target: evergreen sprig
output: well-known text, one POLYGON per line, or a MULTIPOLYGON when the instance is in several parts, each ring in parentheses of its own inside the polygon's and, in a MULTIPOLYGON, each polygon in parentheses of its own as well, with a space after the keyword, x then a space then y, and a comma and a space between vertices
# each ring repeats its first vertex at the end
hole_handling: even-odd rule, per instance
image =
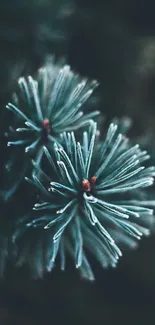
MULTIPOLYGON (((18 172, 16 169, 16 174, 18 174, 18 181, 13 180, 8 190, 5 191, 5 198, 8 199, 13 195, 30 166, 29 162, 32 157, 38 163, 41 161, 43 153, 43 146, 50 148, 56 140, 56 142, 61 141, 60 134, 65 131, 69 131, 76 130, 89 124, 92 118, 98 115, 100 111, 91 112, 84 114, 84 105, 98 84, 95 80, 89 82, 87 79, 83 79, 72 71, 68 65, 62 65, 62 63, 55 64, 51 59, 49 63, 39 70, 37 78, 34 79, 30 76, 26 78, 23 77, 19 79, 16 93, 13 96, 13 102, 8 103, 6 107, 14 113, 9 131, 7 135, 9 139, 8 146, 16 147, 14 153, 10 152, 10 158, 6 164, 6 170, 9 171, 8 166, 12 166, 11 171, 18 165, 18 172), (26 152, 21 153, 23 148, 26 152), (18 160, 22 158, 22 163, 18 160)), ((5 178, 12 179, 11 175, 5 178)))
POLYGON ((62 67, 51 65, 47 67, 39 70, 38 80, 33 79, 30 75, 27 79, 23 77, 19 79, 19 92, 14 95, 14 104, 9 102, 6 107, 14 112, 18 119, 18 123, 15 119, 15 124, 19 124, 19 126, 16 130, 17 141, 9 141, 7 146, 16 145, 23 145, 25 148, 25 152, 34 151, 39 145, 46 145, 48 141, 54 142, 60 134, 65 131, 71 131, 76 130, 88 124, 92 118, 93 118, 100 113, 98 111, 86 114, 81 110, 82 106, 90 96, 97 85, 96 81, 89 82, 87 79, 83 80, 77 75, 73 73, 68 65, 62 67))
MULTIPOLYGON (((152 201, 146 200, 144 194, 144 189, 153 184, 155 172, 155 167, 146 167, 142 164, 150 158, 147 152, 140 149, 138 145, 132 146, 126 137, 117 131, 118 126, 112 123, 109 128, 103 144, 100 143, 96 137, 97 130, 96 123, 92 122, 88 132, 83 132, 83 139, 81 143, 77 142, 74 133, 63 133, 61 136, 62 140, 60 144, 55 143, 51 153, 44 145, 44 153, 50 166, 42 169, 42 165, 33 161, 35 169, 32 175, 32 179, 27 178, 28 181, 36 187, 40 197, 40 202, 35 204, 33 213, 21 222, 14 235, 14 240, 18 243, 18 237, 27 229, 41 232, 42 236, 39 241, 40 249, 36 251, 37 257, 37 263, 35 259, 36 273, 42 274, 45 269, 50 271, 53 267, 58 254, 60 257, 61 269, 65 269, 65 262, 66 252, 69 252, 75 261, 76 268, 79 268, 82 276, 91 280, 95 279, 88 258, 88 253, 93 254, 100 263, 102 267, 106 267, 110 266, 115 267, 122 253, 117 243, 132 246, 135 240, 139 240, 142 235, 149 235, 148 225, 153 215, 153 209, 151 209, 152 201), (44 250, 45 245, 41 240, 42 237, 46 238, 46 249, 44 250), (47 258, 42 258, 44 253, 47 258), (38 272, 40 267, 42 272, 38 272)), ((20 258, 20 264, 22 264, 21 259, 23 252, 20 258)), ((23 258, 24 263, 27 258, 23 258)))

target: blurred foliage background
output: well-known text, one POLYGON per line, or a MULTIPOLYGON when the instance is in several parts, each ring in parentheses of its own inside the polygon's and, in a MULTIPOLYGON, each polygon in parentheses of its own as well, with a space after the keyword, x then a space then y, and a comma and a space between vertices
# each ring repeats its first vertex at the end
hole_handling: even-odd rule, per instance
MULTIPOLYGON (((100 85, 97 94, 99 98, 98 107, 106 117, 108 121, 114 117, 126 115, 133 118, 133 126, 130 132, 131 137, 150 134, 152 149, 155 151, 155 54, 155 2, 150 0, 76 0, 69 2, 65 0, 1 0, 0 5, 0 117, 1 121, 0 138, 2 151, 0 162, 2 167, 5 157, 5 145, 3 133, 8 121, 4 119, 5 104, 9 99, 19 76, 28 73, 35 73, 36 69, 41 65, 47 55, 54 53, 59 57, 64 56, 71 66, 82 75, 99 79, 100 85)), ((101 270, 93 259, 93 262, 97 282, 91 283, 81 281, 69 262, 67 272, 62 273, 57 269, 43 279, 37 280, 32 279, 25 270, 9 270, 5 277, 0 284, 0 325, 10 325, 77 324, 86 325, 103 324, 151 324, 155 324, 155 234, 148 239, 142 240, 138 249, 125 253, 116 270, 101 270)), ((14 214, 18 208, 15 203, 13 209, 14 214)), ((3 206, 0 211, 3 217, 3 206)))

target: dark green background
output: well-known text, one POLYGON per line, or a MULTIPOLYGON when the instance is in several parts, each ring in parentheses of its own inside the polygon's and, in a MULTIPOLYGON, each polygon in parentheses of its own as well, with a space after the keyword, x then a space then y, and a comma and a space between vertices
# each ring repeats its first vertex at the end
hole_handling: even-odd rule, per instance
MULTIPOLYGON (((0 112, 1 150, 0 154, 1 171, 5 160, 6 149, 3 133, 9 122, 5 114, 5 104, 9 99, 14 88, 16 80, 21 74, 34 73, 47 54, 54 52, 59 56, 64 54, 72 67, 83 75, 97 78, 100 82, 100 86, 96 93, 99 97, 98 105, 108 121, 115 116, 128 115, 134 119, 133 129, 129 132, 131 137, 143 135, 149 132, 152 138, 152 145, 154 145, 155 91, 155 2, 148 0, 110 0, 77 0, 66 15, 61 14, 56 18, 61 4, 65 4, 65 1, 52 0, 36 1, 1 0, 0 5, 0 112), (55 33, 59 26, 65 33, 59 37, 55 33)), ((31 280, 25 270, 9 270, 0 284, 0 325, 13 325, 80 324, 118 324, 122 325, 135 324, 155 324, 155 235, 149 238, 142 241, 138 250, 125 253, 116 270, 101 270, 93 259, 92 262, 96 276, 96 282, 91 283, 80 280, 69 261, 67 272, 62 273, 57 269, 51 274, 40 280, 31 280)), ((18 198, 14 203, 14 215, 18 209, 18 198)), ((20 195, 21 203, 25 198, 24 193, 20 195)))

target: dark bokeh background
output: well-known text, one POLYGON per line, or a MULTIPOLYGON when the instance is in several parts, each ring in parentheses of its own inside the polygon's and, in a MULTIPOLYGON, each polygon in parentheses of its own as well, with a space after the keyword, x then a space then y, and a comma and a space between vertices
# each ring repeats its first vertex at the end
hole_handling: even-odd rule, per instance
MULTIPOLYGON (((154 0, 117 0, 77 0, 70 3, 64 0, 24 0, 1 0, 0 5, 0 101, 1 167, 5 158, 5 149, 3 133, 8 122, 6 118, 4 105, 10 97, 15 85, 16 79, 22 74, 33 73, 42 63, 46 55, 54 52, 59 56, 64 55, 73 68, 82 74, 95 78, 100 81, 100 86, 97 92, 100 98, 99 107, 108 120, 116 116, 128 115, 134 119, 131 137, 149 134, 152 139, 152 144, 155 148, 154 140, 155 106, 155 6, 154 0)), ((57 269, 51 274, 40 280, 32 280, 25 270, 9 270, 0 284, 0 325, 13 325, 79 324, 83 325, 106 324, 151 324, 155 324, 155 234, 148 239, 143 240, 137 250, 125 253, 116 270, 101 270, 94 260, 92 261, 96 277, 96 282, 90 283, 80 280, 69 262, 67 271, 63 274, 57 269)), ((15 202, 13 213, 18 209, 15 202)), ((1 208, 2 216, 4 211, 1 208)))

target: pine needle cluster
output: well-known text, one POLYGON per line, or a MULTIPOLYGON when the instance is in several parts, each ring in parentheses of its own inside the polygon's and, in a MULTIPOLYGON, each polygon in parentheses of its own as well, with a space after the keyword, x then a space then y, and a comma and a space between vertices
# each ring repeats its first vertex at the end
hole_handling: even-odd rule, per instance
POLYGON ((16 170, 20 152, 23 162, 19 168, 18 177, 4 195, 5 199, 11 198, 25 178, 30 184, 31 189, 36 193, 34 207, 23 217, 15 219, 12 229, 12 243, 16 248, 16 257, 13 262, 19 266, 28 264, 34 276, 42 276, 45 271, 51 271, 55 265, 58 256, 61 270, 66 268, 66 255, 71 256, 82 277, 93 280, 94 276, 92 267, 89 261, 89 256, 93 255, 98 261, 102 267, 115 267, 124 247, 134 247, 136 241, 140 239, 143 235, 148 236, 153 214, 154 201, 150 200, 145 193, 145 189, 154 183, 155 167, 148 165, 149 155, 145 150, 141 150, 138 144, 132 144, 125 134, 129 123, 111 123, 104 138, 100 140, 97 124, 94 120, 100 111, 88 112, 85 104, 97 85, 97 81, 90 81, 83 79, 72 71, 68 65, 56 64, 52 62, 40 69, 36 77, 23 77, 19 79, 17 89, 12 101, 8 103, 6 107, 13 112, 11 125, 7 134, 9 147, 11 146, 11 157, 7 164, 7 177, 16 170))

